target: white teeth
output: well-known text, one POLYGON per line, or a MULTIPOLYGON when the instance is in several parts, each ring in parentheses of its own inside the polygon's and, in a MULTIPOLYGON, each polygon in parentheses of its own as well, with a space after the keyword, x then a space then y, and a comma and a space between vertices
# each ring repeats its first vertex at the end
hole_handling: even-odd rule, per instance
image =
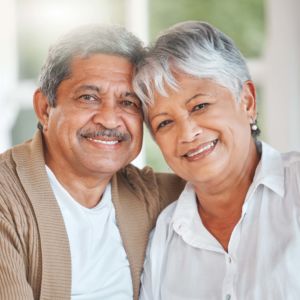
POLYGON ((116 141, 102 140, 89 138, 87 139, 97 143, 107 145, 114 145, 118 143, 120 141, 116 141))
POLYGON ((201 153, 213 147, 214 147, 215 144, 216 143, 212 142, 210 143, 204 147, 199 149, 194 152, 190 152, 185 155, 188 157, 192 157, 201 153))

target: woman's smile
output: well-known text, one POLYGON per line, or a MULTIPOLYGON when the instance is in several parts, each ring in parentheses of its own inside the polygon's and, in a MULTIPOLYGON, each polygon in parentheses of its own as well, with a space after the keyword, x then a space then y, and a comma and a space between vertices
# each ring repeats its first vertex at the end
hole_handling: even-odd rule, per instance
POLYGON ((214 151, 216 145, 218 141, 218 139, 217 139, 201 144, 197 147, 190 150, 182 156, 185 158, 190 161, 193 161, 198 160, 205 157, 211 153, 213 151, 214 151))

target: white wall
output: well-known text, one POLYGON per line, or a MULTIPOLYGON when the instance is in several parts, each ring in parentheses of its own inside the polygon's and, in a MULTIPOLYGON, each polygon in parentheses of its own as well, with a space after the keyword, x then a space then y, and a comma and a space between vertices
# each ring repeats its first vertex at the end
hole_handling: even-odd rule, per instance
POLYGON ((11 143, 10 130, 15 118, 18 105, 15 100, 14 94, 16 89, 17 81, 17 67, 18 63, 17 46, 16 39, 17 41, 16 28, 16 9, 14 0, 1 0, 0 19, 0 39, 1 43, 0 52, 0 153, 10 147, 11 143))
MULTIPOLYGON (((143 41, 147 45, 149 37, 148 35, 149 31, 148 14, 148 0, 125 0, 125 4, 126 10, 125 15, 125 25, 127 29, 133 33, 143 41)), ((141 152, 137 158, 133 162, 133 164, 141 168, 146 165, 145 148, 145 142, 143 145, 141 152)))
POLYGON ((300 17, 300 0, 267 0, 266 20, 267 24, 265 63, 266 68, 264 76, 264 90, 265 112, 266 136, 269 143, 282 151, 292 150, 296 150, 300 151, 300 17))

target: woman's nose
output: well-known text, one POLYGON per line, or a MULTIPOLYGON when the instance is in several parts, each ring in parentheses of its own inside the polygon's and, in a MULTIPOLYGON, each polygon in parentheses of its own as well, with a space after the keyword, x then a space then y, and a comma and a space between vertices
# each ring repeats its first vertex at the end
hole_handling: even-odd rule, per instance
POLYGON ((180 122, 180 126, 178 128, 178 138, 180 143, 189 143, 194 141, 198 136, 202 134, 203 130, 203 128, 194 120, 190 117, 185 118, 187 119, 182 120, 182 122, 180 122))

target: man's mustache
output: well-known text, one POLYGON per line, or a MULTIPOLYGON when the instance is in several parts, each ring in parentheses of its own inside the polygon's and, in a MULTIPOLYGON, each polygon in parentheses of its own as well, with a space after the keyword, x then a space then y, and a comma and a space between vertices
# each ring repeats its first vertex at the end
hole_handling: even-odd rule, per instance
POLYGON ((87 129, 85 130, 81 130, 79 133, 79 135, 84 137, 87 138, 105 137, 114 137, 121 141, 127 141, 131 139, 131 138, 130 134, 121 132, 115 129, 103 129, 97 130, 87 129))

